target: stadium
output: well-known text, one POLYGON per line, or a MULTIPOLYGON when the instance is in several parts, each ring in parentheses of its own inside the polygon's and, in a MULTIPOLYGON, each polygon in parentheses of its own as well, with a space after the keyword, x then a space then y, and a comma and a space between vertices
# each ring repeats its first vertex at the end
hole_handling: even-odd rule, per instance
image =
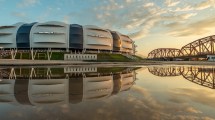
POLYGON ((15 59, 18 52, 19 53, 29 53, 32 59, 32 61, 39 51, 47 54, 49 60, 53 52, 58 52, 70 54, 73 53, 78 53, 82 54, 95 53, 93 54, 100 53, 121 54, 134 55, 136 51, 135 50, 136 45, 135 45, 133 40, 126 35, 119 33, 119 32, 101 28, 96 26, 90 25, 86 25, 84 26, 76 24, 67 24, 62 22, 52 21, 42 23, 32 23, 28 24, 24 23, 17 23, 13 25, 0 26, 0 54, 3 55, 7 54, 11 56, 11 59, 15 59))

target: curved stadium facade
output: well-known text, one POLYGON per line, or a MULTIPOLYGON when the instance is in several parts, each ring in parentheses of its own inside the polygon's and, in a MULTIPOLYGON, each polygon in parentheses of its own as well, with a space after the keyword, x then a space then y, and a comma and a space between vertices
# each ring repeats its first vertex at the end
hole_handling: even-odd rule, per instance
POLYGON ((90 25, 83 26, 76 24, 67 24, 60 22, 52 21, 42 23, 33 23, 29 24, 23 23, 17 23, 13 25, 5 26, 0 26, 0 48, 5 51, 14 50, 18 51, 29 50, 46 50, 55 51, 57 50, 70 52, 71 51, 79 51, 85 53, 89 51, 93 51, 106 52, 108 51, 113 52, 118 52, 122 53, 135 54, 135 46, 134 41, 127 36, 115 31, 113 31, 90 25))

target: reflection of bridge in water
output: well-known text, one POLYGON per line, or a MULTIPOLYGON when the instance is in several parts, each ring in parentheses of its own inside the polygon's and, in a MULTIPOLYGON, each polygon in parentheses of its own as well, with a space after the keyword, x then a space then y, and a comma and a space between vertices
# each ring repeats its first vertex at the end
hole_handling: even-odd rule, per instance
POLYGON ((152 67, 148 68, 148 71, 154 75, 157 76, 164 77, 179 76, 181 75, 186 79, 190 81, 199 85, 214 89, 215 89, 215 68, 213 67, 205 67, 189 66, 190 67, 182 66, 184 67, 178 66, 171 66, 167 67, 152 67))
POLYGON ((177 76, 181 75, 181 67, 153 67, 151 68, 152 67, 148 68, 149 72, 157 76, 163 77, 170 76, 177 76))
POLYGON ((95 100, 100 99, 104 99, 109 97, 120 92, 127 91, 132 87, 135 82, 136 78, 135 68, 117 68, 113 68, 79 67, 68 67, 64 68, 20 68, 0 69, 1 76, 0 87, 0 102, 15 104, 37 105, 52 104, 75 104, 84 101, 95 100), (115 72, 108 72, 113 71, 115 72))

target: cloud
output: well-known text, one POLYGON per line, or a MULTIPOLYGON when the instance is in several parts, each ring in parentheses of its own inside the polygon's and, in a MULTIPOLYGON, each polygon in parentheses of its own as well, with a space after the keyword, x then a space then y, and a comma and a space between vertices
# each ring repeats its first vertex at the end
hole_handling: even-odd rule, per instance
MULTIPOLYGON (((172 97, 177 97, 175 96, 180 97, 187 98, 189 99, 183 99, 186 100, 185 102, 189 101, 187 100, 192 100, 190 101, 195 102, 215 108, 215 102, 214 104, 215 95, 214 90, 209 89, 205 89, 189 88, 176 88, 178 89, 171 90, 172 97), (208 93, 206 94, 201 94, 203 93, 208 93)), ((187 109, 190 111, 195 113, 195 112, 199 113, 200 111, 193 110, 191 109, 187 109)))
POLYGON ((133 2, 133 0, 126 0, 127 3, 129 3, 133 2))
POLYGON ((213 0, 206 0, 200 3, 195 6, 196 10, 201 10, 206 9, 215 5, 215 1, 213 0))
POLYGON ((188 107, 188 109, 187 107, 185 111, 192 113, 194 113, 198 114, 199 113, 203 113, 201 111, 197 110, 196 109, 192 107, 188 107))
MULTIPOLYGON (((162 97, 156 97, 150 93, 150 91, 139 86, 134 85, 130 90, 125 92, 121 92, 116 95, 110 96, 109 98, 97 100, 84 100, 80 103, 75 104, 51 105, 41 105, 32 107, 28 105, 23 105, 20 107, 15 107, 11 106, 11 108, 3 110, 9 114, 5 115, 2 115, 1 118, 9 120, 17 119, 16 120, 30 119, 32 120, 45 119, 47 118, 55 120, 60 119, 88 119, 99 120, 103 119, 112 120, 117 120, 121 119, 126 120, 142 120, 143 118, 147 120, 158 120, 162 119, 167 120, 203 120, 201 119, 208 120, 212 120, 212 118, 208 117, 207 114, 203 113, 196 108, 192 107, 193 104, 188 103, 186 104, 173 104, 169 102, 167 103, 160 99, 158 99, 162 97), (52 114, 50 117, 50 112, 52 114)), ((184 93, 184 91, 180 91, 179 92, 177 88, 177 93, 184 93)), ((178 95, 182 98, 185 96, 178 95)), ((161 95, 159 91, 159 95, 161 95)), ((200 97, 205 98, 201 96, 200 97)))
POLYGON ((193 11, 197 11, 206 9, 211 7, 215 7, 215 1, 213 0, 207 0, 203 1, 199 3, 192 5, 190 5, 186 4, 186 5, 182 7, 178 7, 174 10, 172 11, 176 12, 180 12, 193 11))
MULTIPOLYGON (((132 39, 137 40, 141 39, 145 37, 149 34, 151 33, 152 29, 163 22, 174 22, 172 21, 184 22, 192 17, 197 15, 197 13, 196 12, 186 13, 182 13, 178 14, 177 12, 182 11, 186 11, 194 9, 190 6, 186 6, 185 8, 177 8, 176 11, 170 11, 166 8, 162 8, 152 2, 145 3, 145 1, 134 2, 128 1, 130 2, 118 3, 117 1, 111 0, 109 4, 106 3, 106 6, 96 7, 94 12, 96 15, 97 21, 98 21, 106 27, 110 29, 115 29, 113 28, 122 29, 127 29, 128 33, 127 35, 129 35, 132 39), (123 6, 124 7, 119 7, 119 5, 123 6), (119 22, 119 18, 120 16, 120 20, 119 22)), ((173 7, 179 4, 180 2, 178 1, 168 0, 165 2, 168 6, 173 7)))
POLYGON ((168 7, 172 7, 177 5, 181 2, 179 1, 167 0, 165 2, 165 3, 168 7))
POLYGON ((12 15, 17 17, 21 17, 22 18, 27 16, 26 13, 22 12, 13 12, 12 15))
POLYGON ((63 19, 63 22, 68 23, 70 23, 70 16, 69 15, 65 15, 63 19))
MULTIPOLYGON (((181 26, 184 26, 187 20, 188 20, 192 17, 196 16, 198 14, 196 13, 185 13, 181 14, 171 14, 166 16, 162 15, 164 16, 158 16, 154 18, 148 20, 148 22, 143 23, 145 26, 142 30, 130 35, 131 37, 135 39, 139 39, 145 37, 145 35, 146 35, 151 32, 149 30, 156 26, 158 26, 160 23, 160 27, 165 27, 169 29, 172 33, 172 31, 176 32, 178 29, 176 31, 176 28, 181 28, 181 26)), ((166 28, 162 28, 164 29, 166 28)), ((169 35, 171 35, 170 33, 169 35)), ((165 30, 164 31, 165 33, 165 30)))
POLYGON ((152 18, 148 20, 144 23, 142 24, 144 24, 144 28, 137 32, 133 33, 129 35, 132 39, 140 39, 146 36, 150 31, 150 29, 154 27, 154 25, 161 19, 158 17, 154 17, 156 18, 152 18))
POLYGON ((202 35, 209 32, 211 30, 209 29, 215 28, 215 17, 211 17, 198 21, 194 22, 186 25, 184 24, 180 26, 178 26, 175 28, 170 29, 171 33, 170 31, 168 34, 173 36, 182 37, 196 35, 202 35))
POLYGON ((21 8, 26 7, 30 7, 34 5, 39 3, 40 0, 22 0, 21 2, 17 4, 17 7, 21 8))
POLYGON ((178 16, 182 18, 180 19, 186 20, 184 19, 189 19, 189 18, 197 15, 197 13, 189 13, 185 14, 182 14, 178 16))
POLYGON ((178 7, 173 11, 177 12, 182 12, 194 10, 194 8, 189 5, 186 6, 181 8, 179 7, 178 7))
POLYGON ((24 12, 12 12, 11 15, 17 18, 21 21, 25 22, 29 22, 30 20, 30 19, 26 13, 24 12))
POLYGON ((146 7, 150 7, 154 6, 154 3, 150 2, 152 3, 147 3, 143 6, 146 7))
MULTIPOLYGON (((203 6, 205 6, 206 2, 211 0, 206 0, 200 3, 196 2, 192 4, 184 3, 178 0, 167 0, 163 3, 161 5, 156 2, 150 2, 146 0, 108 0, 106 1, 101 1, 96 4, 92 4, 92 6, 88 8, 85 8, 81 11, 71 12, 66 14, 62 17, 62 21, 68 22, 68 18, 73 18, 73 21, 81 22, 78 24, 90 24, 95 25, 109 29, 115 30, 117 29, 118 31, 128 35, 134 40, 139 40, 151 34, 157 29, 164 29, 160 27, 166 26, 169 30, 171 26, 176 26, 170 30, 175 30, 182 27, 178 25, 185 26, 186 23, 190 23, 193 17, 199 15, 199 11, 203 10, 203 6), (169 7, 162 7, 167 6, 169 7), (87 15, 86 13, 87 10, 87 15)), ((95 0, 90 1, 95 3, 95 0)), ((177 30, 173 32, 178 32, 177 30)))
MULTIPOLYGON (((132 37, 137 38, 141 38, 141 36, 145 36, 150 33, 150 29, 154 27, 158 20, 160 15, 165 13, 167 12, 156 5, 154 4, 156 3, 150 2, 146 3, 146 1, 134 0, 127 0, 118 1, 114 0, 111 0, 103 2, 99 3, 102 5, 98 6, 95 6, 95 7, 84 10, 82 11, 88 11, 88 13, 90 13, 85 16, 86 17, 88 21, 83 24, 92 24, 92 23, 101 27, 106 27, 104 28, 115 30, 113 29, 118 29, 119 33, 122 29, 122 31, 127 30, 127 33, 122 32, 125 34, 132 34, 132 37)), ((84 18, 81 12, 76 14, 71 13, 70 15, 78 21, 79 20, 84 18)))

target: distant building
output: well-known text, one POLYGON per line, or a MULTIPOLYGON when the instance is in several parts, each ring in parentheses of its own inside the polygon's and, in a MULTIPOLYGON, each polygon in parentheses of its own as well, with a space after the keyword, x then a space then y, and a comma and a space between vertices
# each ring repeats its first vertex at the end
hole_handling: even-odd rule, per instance
POLYGON ((210 61, 215 61, 215 55, 207 55, 207 60, 210 61))

